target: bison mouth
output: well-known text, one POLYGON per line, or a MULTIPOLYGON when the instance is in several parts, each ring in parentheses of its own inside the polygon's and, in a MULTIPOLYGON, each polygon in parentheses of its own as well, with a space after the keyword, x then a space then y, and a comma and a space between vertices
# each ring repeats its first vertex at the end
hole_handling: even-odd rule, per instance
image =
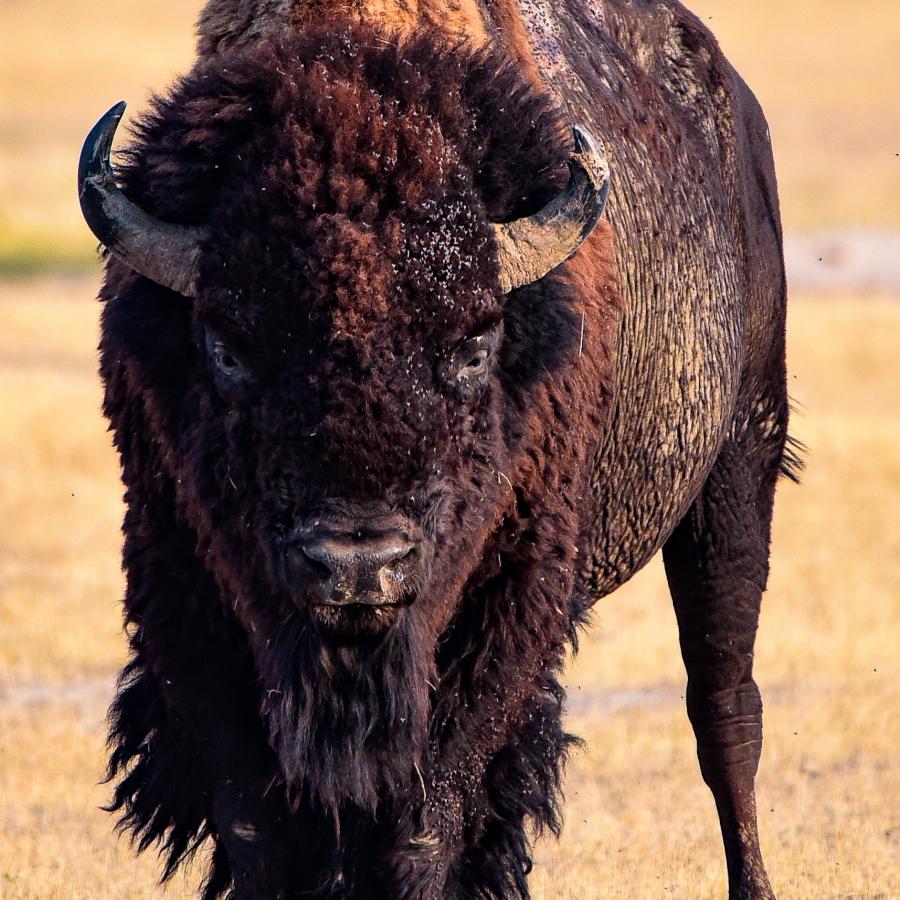
POLYGON ((357 634, 377 634, 385 631, 395 625, 409 603, 397 601, 373 603, 366 601, 352 602, 319 602, 310 605, 310 613, 315 622, 326 632, 335 632, 348 635, 357 634))

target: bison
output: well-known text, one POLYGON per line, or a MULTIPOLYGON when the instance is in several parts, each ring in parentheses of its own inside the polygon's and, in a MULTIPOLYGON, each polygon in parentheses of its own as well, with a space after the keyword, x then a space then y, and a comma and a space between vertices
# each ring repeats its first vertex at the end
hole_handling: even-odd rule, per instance
POLYGON ((122 104, 100 120, 85 144, 78 181, 84 217, 107 251, 100 353, 106 404, 125 483, 125 614, 131 654, 110 713, 112 804, 141 849, 161 844, 167 878, 205 842, 212 847, 204 897, 527 898, 533 834, 559 830, 561 768, 574 738, 563 729, 560 671, 592 604, 627 580, 662 547, 688 675, 687 708, 723 831, 731 898, 772 898, 759 849, 753 784, 761 747, 761 703, 751 670, 777 477, 797 467, 787 436, 784 339, 785 291, 777 194, 766 123, 756 102, 703 25, 675 0, 486 1, 211 0, 201 15, 198 59, 190 72, 142 118, 115 174, 108 159, 122 104))

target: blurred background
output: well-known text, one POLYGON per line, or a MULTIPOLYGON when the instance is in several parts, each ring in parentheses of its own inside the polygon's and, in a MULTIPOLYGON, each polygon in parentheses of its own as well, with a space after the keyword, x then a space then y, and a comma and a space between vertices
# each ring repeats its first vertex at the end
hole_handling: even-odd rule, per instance
MULTIPOLYGON (((707 22, 766 110, 775 147, 790 272, 789 369, 796 408, 791 431, 809 446, 803 486, 781 485, 777 502, 770 588, 764 603, 756 669, 766 705, 766 737, 758 789, 762 842, 773 883, 781 897, 900 898, 900 626, 900 101, 900 4, 895 1, 689 0, 687 5, 707 22)), ((120 625, 119 523, 122 514, 117 464, 101 414, 95 355, 98 310, 95 242, 81 221, 73 183, 82 136, 113 102, 126 97, 132 115, 191 63, 198 1, 3 0, 0 4, 0 898, 138 898, 162 896, 152 852, 137 860, 98 807, 109 793, 102 784, 104 715, 125 650, 120 625)), ((536 898, 724 897, 726 880, 713 802, 701 780, 683 704, 684 681, 675 623, 658 560, 623 589, 599 604, 581 652, 569 669, 570 726, 588 742, 569 764, 563 840, 540 842, 532 884, 536 898)), ((168 887, 168 897, 193 896, 196 874, 189 872, 168 887)))

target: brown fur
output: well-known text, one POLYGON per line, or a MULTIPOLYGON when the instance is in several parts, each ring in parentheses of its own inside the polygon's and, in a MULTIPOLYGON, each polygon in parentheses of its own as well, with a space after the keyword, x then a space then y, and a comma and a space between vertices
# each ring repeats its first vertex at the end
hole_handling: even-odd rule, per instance
POLYGON ((125 180, 128 193, 162 218, 209 227, 200 294, 192 309, 112 262, 105 292, 103 378, 129 491, 126 552, 134 655, 114 710, 112 772, 124 773, 114 801, 144 843, 164 839, 171 869, 207 834, 216 842, 208 896, 316 893, 337 897, 526 897, 529 851, 524 822, 558 828, 556 798, 566 746, 556 672, 587 604, 627 579, 663 544, 689 678, 688 699, 704 776, 717 798, 733 898, 771 898, 756 836, 753 785, 761 738, 761 707, 750 664, 767 559, 773 488, 785 458, 784 288, 776 188, 763 115, 703 25, 676 1, 488 0, 444 4, 427 0, 211 0, 201 16, 197 69, 144 125, 125 180), (400 511, 423 527, 429 560, 411 591, 417 598, 380 636, 364 629, 337 641, 284 591, 284 533, 322 510, 360 516, 400 511), (608 218, 570 262, 535 284, 500 298, 490 224, 532 213, 563 185, 568 125, 582 122, 605 143, 614 177, 608 218), (483 395, 462 398, 441 381, 461 340, 502 322, 502 352, 483 395), (226 336, 254 375, 237 389, 218 383, 203 348, 211 329, 226 336))
POLYGON ((211 0, 204 8, 198 24, 198 53, 208 55, 282 28, 302 28, 333 20, 371 25, 377 28, 385 35, 411 36, 422 31, 443 35, 449 42, 468 41, 475 47, 485 44, 488 36, 478 0, 211 0))
POLYGON ((507 297, 500 292, 492 223, 531 214, 563 187, 571 139, 553 107, 500 56, 447 45, 434 33, 409 41, 348 23, 259 39, 206 58, 143 123, 124 175, 127 194, 163 219, 205 223, 199 294, 191 308, 112 261, 104 294, 103 376, 128 490, 126 561, 135 658, 115 709, 113 772, 123 773, 114 803, 145 842, 164 836, 173 869, 199 836, 213 834, 220 851, 210 879, 210 897, 233 883, 239 892, 365 890, 375 897, 525 896, 528 853, 525 821, 555 829, 559 767, 570 739, 561 730, 557 674, 585 599, 576 582, 587 477, 610 397, 611 314, 617 309, 610 230, 599 228, 577 263, 507 297), (421 572, 406 589, 415 600, 386 621, 360 617, 352 629, 319 617, 296 592, 291 533, 323 516, 365 519, 399 513, 421 530, 421 572), (461 393, 453 380, 466 339, 494 328, 500 344, 487 381, 475 394, 461 393), (227 383, 208 355, 210 335, 228 343, 247 376, 227 383), (264 837, 257 853, 242 838, 248 827, 264 837), (183 634, 205 654, 185 652, 183 634), (597 266, 606 277, 587 290, 597 266), (190 752, 205 760, 195 774, 190 752))

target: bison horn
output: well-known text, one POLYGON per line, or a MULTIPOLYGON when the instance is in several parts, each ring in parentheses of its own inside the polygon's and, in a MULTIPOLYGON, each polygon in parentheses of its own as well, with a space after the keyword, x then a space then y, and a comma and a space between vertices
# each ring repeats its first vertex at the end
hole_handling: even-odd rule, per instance
POLYGON ((111 144, 126 107, 123 101, 110 109, 93 128, 87 137, 80 157, 78 175, 79 198, 83 215, 91 231, 110 252, 129 267, 155 282, 188 297, 193 297, 196 293, 200 248, 203 236, 202 229, 160 221, 126 198, 116 184, 110 160, 111 144))
POLYGON ((570 177, 567 187, 548 204, 534 215, 505 224, 494 224, 496 240, 499 246, 500 283, 504 293, 536 281, 570 258, 593 231, 603 211, 610 187, 610 178, 607 160, 590 134, 577 125, 574 129, 575 152, 569 159, 570 177))

